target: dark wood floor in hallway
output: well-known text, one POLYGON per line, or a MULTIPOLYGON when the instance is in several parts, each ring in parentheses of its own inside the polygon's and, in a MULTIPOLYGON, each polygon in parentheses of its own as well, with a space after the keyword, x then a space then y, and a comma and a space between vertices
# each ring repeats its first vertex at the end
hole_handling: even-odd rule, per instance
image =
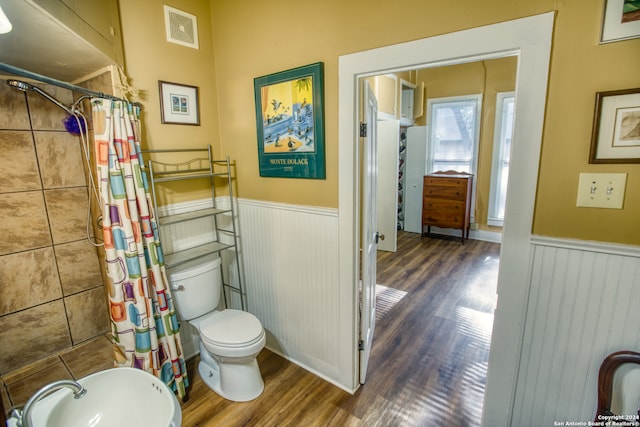
POLYGON ((183 403, 183 426, 421 426, 472 427, 480 424, 494 306, 500 246, 494 243, 470 240, 461 245, 459 239, 437 238, 422 238, 419 234, 399 232, 397 253, 380 252, 378 256, 378 317, 366 384, 352 395, 302 369, 267 350, 260 353, 259 362, 265 382, 265 392, 255 401, 244 403, 229 402, 217 396, 202 383, 195 373, 195 360, 189 363, 192 384, 188 401, 183 403))

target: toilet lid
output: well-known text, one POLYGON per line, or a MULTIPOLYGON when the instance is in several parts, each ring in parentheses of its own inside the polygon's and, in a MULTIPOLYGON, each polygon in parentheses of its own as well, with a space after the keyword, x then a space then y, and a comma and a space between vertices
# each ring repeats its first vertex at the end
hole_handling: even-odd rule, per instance
POLYGON ((259 320, 253 315, 243 311, 231 309, 226 309, 204 320, 199 325, 200 333, 202 339, 216 345, 230 347, 236 347, 245 346, 261 338, 263 333, 263 328, 259 320))

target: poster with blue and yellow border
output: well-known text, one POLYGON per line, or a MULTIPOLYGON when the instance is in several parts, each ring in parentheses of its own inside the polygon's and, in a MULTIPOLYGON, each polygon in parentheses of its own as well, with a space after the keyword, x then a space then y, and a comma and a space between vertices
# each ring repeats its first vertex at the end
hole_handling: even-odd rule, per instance
POLYGON ((275 177, 325 179, 325 170, 323 76, 323 63, 319 62, 305 66, 276 73, 254 79, 258 149, 260 177, 275 177))

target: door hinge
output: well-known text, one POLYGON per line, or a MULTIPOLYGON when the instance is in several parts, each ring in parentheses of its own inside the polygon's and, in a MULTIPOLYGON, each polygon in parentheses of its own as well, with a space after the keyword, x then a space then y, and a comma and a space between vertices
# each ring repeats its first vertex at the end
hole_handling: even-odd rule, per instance
POLYGON ((361 122, 360 125, 360 137, 366 137, 367 135, 367 123, 365 122, 361 122))
POLYGON ((363 351, 364 349, 364 342, 363 340, 359 340, 358 343, 358 349, 359 351, 363 351))

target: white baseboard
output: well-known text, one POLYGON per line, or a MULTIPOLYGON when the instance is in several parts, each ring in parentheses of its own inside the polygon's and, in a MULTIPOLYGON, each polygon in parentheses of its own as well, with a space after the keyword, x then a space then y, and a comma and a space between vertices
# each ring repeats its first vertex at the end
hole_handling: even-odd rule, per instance
POLYGON ((309 372, 322 379, 345 391, 350 394, 354 394, 357 389, 350 390, 343 385, 335 381, 331 378, 327 376, 315 369, 302 363, 298 360, 291 358, 268 345, 264 347, 274 353, 309 372))
MULTIPOLYGON (((476 240, 498 243, 502 243, 502 233, 485 230, 470 230, 469 235, 469 239, 476 240)), ((441 228, 433 226, 432 225, 431 230, 432 234, 437 234, 450 236, 461 237, 461 231, 456 229, 446 228, 441 228)))

